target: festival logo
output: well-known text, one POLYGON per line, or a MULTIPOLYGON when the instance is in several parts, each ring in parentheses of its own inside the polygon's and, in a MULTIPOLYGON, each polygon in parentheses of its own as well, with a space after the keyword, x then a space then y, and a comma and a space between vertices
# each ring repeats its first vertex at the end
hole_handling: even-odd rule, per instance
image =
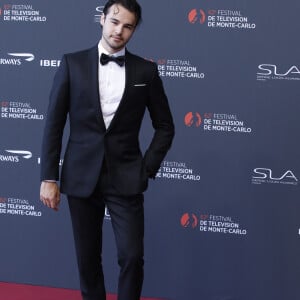
POLYGON ((252 128, 247 126, 245 121, 238 118, 237 114, 220 113, 216 113, 206 112, 201 115, 197 111, 196 113, 188 112, 184 118, 184 122, 187 127, 200 127, 206 132, 211 132, 234 133, 239 133, 248 134, 252 132, 252 128))
POLYGON ((205 74, 203 72, 199 72, 198 67, 191 62, 191 60, 178 58, 170 59, 161 58, 156 60, 151 59, 158 64, 158 69, 160 77, 174 78, 185 79, 203 79, 205 78, 205 74))
POLYGON ((29 200, 23 199, 18 199, 14 197, 0 197, 0 214, 20 216, 29 217, 40 217, 42 216, 42 212, 36 209, 34 205, 30 204, 29 200))
POLYGON ((198 219, 195 214, 184 213, 182 216, 180 221, 182 226, 185 228, 190 227, 195 229, 198 224, 198 219))
POLYGON ((195 65, 189 60, 188 59, 176 58, 168 59, 170 58, 158 58, 160 59, 148 58, 147 57, 144 59, 157 63, 160 77, 173 78, 192 80, 199 79, 203 79, 205 78, 205 74, 203 72, 199 72, 198 67, 195 65))
POLYGON ((200 10, 194 9, 193 9, 189 12, 188 17, 188 19, 191 24, 194 24, 199 21, 200 24, 204 24, 206 20, 206 15, 203 9, 198 9, 200 10))
POLYGON ((194 127, 199 127, 201 125, 202 121, 200 114, 198 112, 192 113, 194 112, 188 112, 185 116, 184 121, 186 126, 189 127, 196 126, 194 127))
POLYGON ((252 184, 277 184, 294 185, 298 185, 298 179, 295 174, 292 170, 276 171, 276 172, 273 170, 269 168, 258 167, 253 170, 252 177, 252 184))
POLYGON ((247 230, 240 225, 239 222, 235 221, 233 217, 229 216, 224 216, 202 213, 197 214, 193 213, 184 213, 180 219, 180 223, 182 227, 186 228, 190 227, 190 228, 194 229, 198 228, 199 231, 203 233, 210 234, 216 233, 230 235, 237 235, 244 236, 247 234, 247 230))
POLYGON ((34 8, 32 4, 4 4, 2 10, 0 7, 0 16, 3 21, 8 22, 32 22, 30 23, 36 22, 41 23, 39 22, 44 22, 48 21, 46 16, 41 14, 39 10, 34 8))
POLYGON ((186 165, 188 164, 184 162, 172 161, 163 161, 155 177, 159 179, 176 180, 195 182, 199 182, 201 179, 200 174, 195 173, 195 171, 191 168, 186 165))
POLYGON ((274 64, 260 64, 258 67, 257 76, 257 80, 261 81, 276 80, 290 80, 295 81, 300 80, 300 67, 299 67, 295 65, 282 67, 274 64))
POLYGON ((36 120, 40 120, 40 121, 44 119, 44 115, 43 114, 39 114, 37 108, 32 108, 32 106, 29 102, 17 101, 10 101, 4 100, 6 101, 0 101, 1 116, 0 118, 5 119, 11 119, 36 120))
POLYGON ((250 21, 249 17, 244 15, 240 10, 211 9, 206 10, 193 8, 188 13, 187 17, 189 23, 194 25, 197 24, 213 29, 217 28, 221 28, 231 30, 247 30, 256 28, 256 24, 250 21))

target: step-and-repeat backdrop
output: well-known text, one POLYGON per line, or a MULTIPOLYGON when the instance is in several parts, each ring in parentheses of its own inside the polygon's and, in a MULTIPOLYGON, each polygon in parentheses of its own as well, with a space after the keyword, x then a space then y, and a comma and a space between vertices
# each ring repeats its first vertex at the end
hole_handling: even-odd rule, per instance
MULTIPOLYGON (((173 145, 145 196, 146 226, 145 280, 143 295, 171 300, 294 300, 300 297, 300 264, 299 260, 300 230, 299 164, 300 63, 299 19, 300 1, 194 0, 179 1, 171 0, 140 0, 143 10, 143 22, 128 46, 129 50, 157 63, 170 103, 176 126, 176 136, 173 145)), ((69 288, 79 288, 69 213, 64 198, 58 214, 44 207, 39 200, 40 147, 50 88, 62 54, 88 48, 96 44, 101 36, 99 20, 104 4, 103 0, 77 0, 49 1, 28 0, 0 2, 0 83, 0 136, 0 218, 1 256, 0 281, 69 288)), ((112 293, 116 292, 118 270, 114 240, 108 211, 104 223, 105 242, 103 251, 107 290, 112 293)), ((144 150, 152 135, 151 120, 147 115, 141 133, 142 146, 144 150)))

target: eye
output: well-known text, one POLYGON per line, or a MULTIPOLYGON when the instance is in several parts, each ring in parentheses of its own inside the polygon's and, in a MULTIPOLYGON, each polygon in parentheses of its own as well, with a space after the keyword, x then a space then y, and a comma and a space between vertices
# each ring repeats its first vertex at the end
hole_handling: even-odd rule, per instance
POLYGON ((126 29, 133 30, 133 26, 131 25, 126 25, 124 26, 126 29))
POLYGON ((118 20, 114 18, 110 18, 110 22, 116 25, 120 22, 118 20))

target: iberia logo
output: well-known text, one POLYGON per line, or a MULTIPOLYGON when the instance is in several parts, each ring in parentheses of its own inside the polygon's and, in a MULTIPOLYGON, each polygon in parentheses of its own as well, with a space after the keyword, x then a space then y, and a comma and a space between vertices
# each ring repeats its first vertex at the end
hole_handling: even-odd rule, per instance
POLYGON ((194 127, 199 127, 201 125, 202 121, 201 115, 197 112, 193 113, 194 112, 188 112, 185 116, 184 121, 186 126, 189 127, 196 126, 194 127))
POLYGON ((189 12, 188 17, 188 19, 191 24, 194 24, 198 22, 199 20, 200 24, 204 24, 204 23, 206 19, 206 15, 204 11, 205 10, 199 9, 199 12, 197 9, 193 9, 189 12))
POLYGON ((183 214, 180 221, 181 221, 181 225, 186 228, 189 227, 195 228, 198 224, 198 219, 195 214, 191 213, 193 214, 186 213, 184 214, 183 214))

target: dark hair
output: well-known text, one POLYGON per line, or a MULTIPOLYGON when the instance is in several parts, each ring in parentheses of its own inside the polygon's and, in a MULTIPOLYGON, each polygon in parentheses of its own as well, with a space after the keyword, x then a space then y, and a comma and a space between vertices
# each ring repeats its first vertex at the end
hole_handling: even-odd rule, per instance
POLYGON ((108 14, 109 8, 115 4, 118 4, 122 6, 131 12, 135 14, 136 18, 136 26, 140 23, 142 18, 141 19, 142 12, 141 7, 136 0, 108 0, 103 9, 103 13, 105 17, 108 14))

